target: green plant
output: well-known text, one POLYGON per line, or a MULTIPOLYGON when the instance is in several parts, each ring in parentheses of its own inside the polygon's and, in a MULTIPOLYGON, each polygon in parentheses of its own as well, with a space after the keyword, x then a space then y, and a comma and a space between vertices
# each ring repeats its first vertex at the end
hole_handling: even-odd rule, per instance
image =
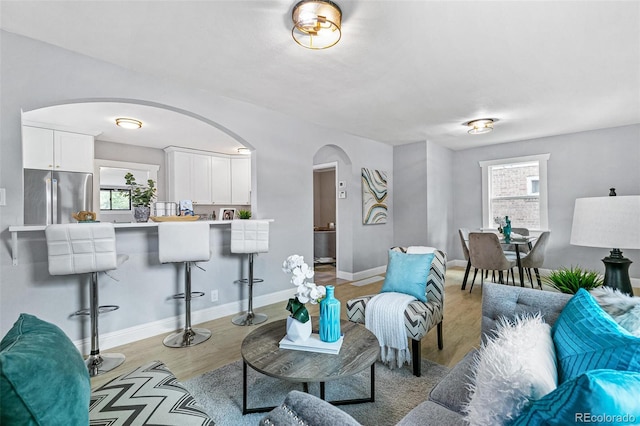
POLYGON ((250 219, 252 214, 250 210, 239 210, 238 213, 238 217, 241 219, 250 219))
POLYGON ((145 186, 136 182, 135 177, 132 173, 129 172, 125 174, 125 181, 131 192, 130 191, 131 202, 134 207, 150 207, 151 203, 156 196, 156 191, 155 182, 151 179, 147 179, 147 186, 145 186))
POLYGON ((601 286, 603 283, 603 279, 597 272, 583 269, 578 266, 574 267, 572 266, 569 268, 564 267, 551 272, 548 276, 542 278, 543 281, 563 293, 574 294, 581 288, 588 290, 601 286))

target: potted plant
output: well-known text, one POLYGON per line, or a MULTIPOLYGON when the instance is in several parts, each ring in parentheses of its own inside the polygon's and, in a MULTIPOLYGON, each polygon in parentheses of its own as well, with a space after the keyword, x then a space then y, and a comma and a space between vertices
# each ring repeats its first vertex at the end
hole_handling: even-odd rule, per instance
POLYGON ((582 269, 579 266, 573 267, 568 268, 564 267, 551 272, 548 276, 541 278, 544 282, 563 293, 574 294, 581 288, 583 288, 588 291, 603 284, 603 278, 596 272, 582 269))
POLYGON ((324 286, 319 286, 314 283, 309 281, 314 275, 314 271, 304 261, 303 256, 295 255, 291 255, 283 262, 282 269, 284 273, 292 274, 291 283, 298 288, 294 297, 289 299, 286 308, 291 314, 287 319, 287 337, 292 341, 305 341, 311 334, 312 328, 309 314, 307 309, 305 303, 309 302, 315 304, 326 295, 326 290, 324 286))
POLYGON ((147 186, 137 183, 135 177, 132 173, 129 172, 125 174, 125 181, 130 190, 129 196, 130 194, 131 203, 133 208, 134 216, 137 222, 147 222, 150 215, 150 205, 156 196, 156 189, 155 182, 151 179, 147 179, 147 186))
POLYGON ((239 209, 238 214, 239 219, 250 219, 252 214, 250 210, 240 210, 239 209))

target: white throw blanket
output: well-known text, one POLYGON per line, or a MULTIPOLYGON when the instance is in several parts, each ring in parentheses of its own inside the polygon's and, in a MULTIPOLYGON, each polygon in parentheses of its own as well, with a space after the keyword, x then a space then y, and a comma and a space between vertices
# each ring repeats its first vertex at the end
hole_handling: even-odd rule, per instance
POLYGON ((405 363, 411 363, 411 357, 408 345, 404 321, 404 313, 409 303, 415 300, 415 297, 400 293, 390 292, 385 292, 375 296, 367 303, 365 311, 365 327, 371 331, 377 338, 381 347, 381 360, 392 368, 395 360, 396 365, 400 367, 405 363))

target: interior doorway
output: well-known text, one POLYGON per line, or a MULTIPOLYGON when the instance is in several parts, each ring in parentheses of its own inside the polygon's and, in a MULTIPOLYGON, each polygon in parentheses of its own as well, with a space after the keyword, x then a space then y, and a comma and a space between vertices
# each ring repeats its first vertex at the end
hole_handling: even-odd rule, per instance
POLYGON ((336 278, 337 256, 337 234, 338 230, 337 223, 337 163, 330 163, 315 165, 313 171, 314 237, 314 265, 316 281, 325 281, 336 278))

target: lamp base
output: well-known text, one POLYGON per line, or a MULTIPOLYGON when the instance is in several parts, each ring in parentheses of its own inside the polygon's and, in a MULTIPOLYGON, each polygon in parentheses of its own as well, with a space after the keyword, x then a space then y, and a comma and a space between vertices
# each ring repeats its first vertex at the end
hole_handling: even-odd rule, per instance
POLYGON ((605 266, 604 286, 610 287, 618 290, 623 293, 633 296, 633 290, 631 284, 628 270, 632 261, 622 256, 622 252, 616 249, 611 251, 611 255, 602 259, 605 266))

